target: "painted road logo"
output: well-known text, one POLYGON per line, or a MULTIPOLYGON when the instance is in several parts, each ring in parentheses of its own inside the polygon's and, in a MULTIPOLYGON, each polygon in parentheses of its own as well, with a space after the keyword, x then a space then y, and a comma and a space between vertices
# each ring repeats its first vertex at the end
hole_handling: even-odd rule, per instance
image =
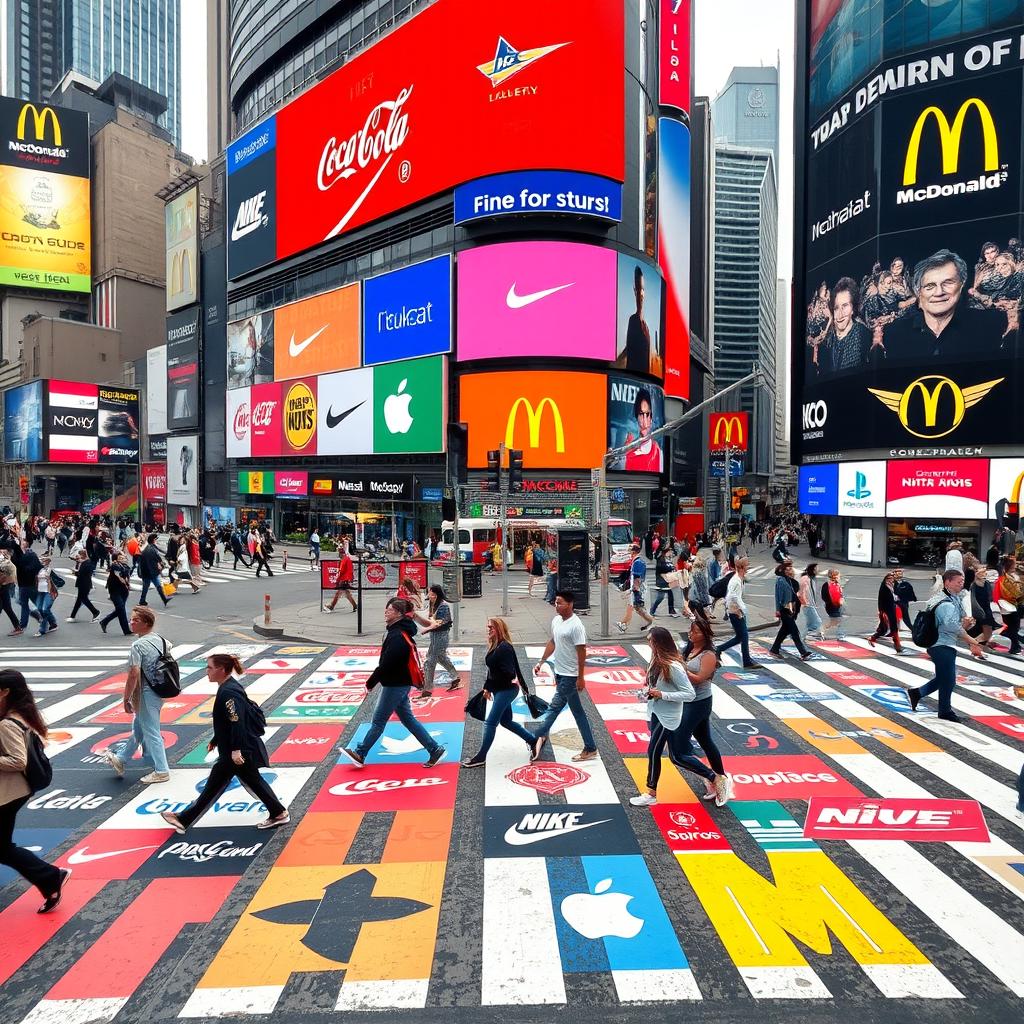
POLYGON ((568 804, 543 807, 489 807, 485 809, 484 832, 484 856, 489 857, 551 857, 629 855, 639 853, 635 836, 623 809, 619 804, 600 805, 568 804))
POLYGON ((935 799, 896 799, 811 797, 803 835, 810 838, 842 840, 868 839, 873 840, 899 840, 915 842, 969 842, 988 843, 990 839, 982 808, 976 801, 935 799))
POLYGON ((537 763, 519 767, 506 775, 507 779, 521 786, 534 789, 545 794, 552 795, 563 792, 566 788, 581 784, 590 778, 588 773, 569 765, 546 762, 542 764, 537 763))

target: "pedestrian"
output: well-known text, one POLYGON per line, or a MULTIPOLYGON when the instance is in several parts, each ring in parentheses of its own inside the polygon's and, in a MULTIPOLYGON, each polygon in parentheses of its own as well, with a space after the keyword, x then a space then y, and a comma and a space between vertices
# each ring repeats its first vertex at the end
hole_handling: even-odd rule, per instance
POLYGON ((240 531, 235 527, 230 534, 229 543, 234 559, 233 569, 237 570, 239 561, 247 568, 251 567, 251 562, 246 560, 244 556, 243 541, 240 531))
POLYGON ((352 593, 354 574, 353 561, 349 553, 348 542, 344 540, 342 544, 335 587, 335 595, 326 610, 330 612, 334 611, 340 596, 344 596, 350 605, 353 612, 357 611, 357 603, 352 593))
POLYGON ((868 638, 868 642, 871 647, 875 647, 876 641, 887 634, 892 640, 896 653, 900 655, 912 653, 904 650, 901 644, 899 632, 902 615, 895 592, 895 580, 893 572, 887 572, 884 577, 879 587, 877 599, 878 624, 874 633, 868 638))
POLYGON ((581 751, 572 757, 573 762, 593 761, 598 755, 596 743, 580 697, 585 688, 586 634, 583 624, 574 611, 574 593, 570 590, 559 590, 555 599, 555 614, 551 626, 551 639, 547 642, 540 660, 534 668, 535 675, 540 675, 543 666, 550 658, 554 674, 556 692, 533 738, 531 760, 537 760, 540 756, 554 722, 563 709, 568 706, 581 736, 583 746, 581 751))
POLYGON ((45 555, 52 556, 56 537, 56 531, 52 523, 48 522, 44 530, 44 536, 46 544, 45 551, 45 555))
POLYGON ((168 643, 154 631, 156 617, 150 608, 137 606, 131 611, 130 630, 136 637, 131 646, 123 698, 123 711, 134 716, 130 738, 105 748, 101 755, 119 778, 124 776, 126 766, 141 744, 145 758, 149 760, 152 770, 138 780, 146 784, 166 782, 170 778, 167 758, 160 726, 161 699, 152 688, 156 676, 158 659, 170 649, 168 643))
POLYGON ((673 591, 678 574, 671 561, 672 551, 667 546, 659 549, 656 559, 655 572, 655 585, 657 594, 650 610, 651 618, 655 617, 662 602, 667 596, 669 617, 680 617, 676 611, 673 591))
POLYGON ((16 566, 16 573, 20 611, 19 627, 11 635, 19 635, 24 632, 30 616, 40 621, 40 615, 37 609, 38 603, 38 576, 43 566, 37 554, 32 550, 29 539, 26 535, 20 539, 19 546, 11 551, 11 556, 16 566))
POLYGON ((168 538, 166 548, 166 558, 168 573, 168 578, 171 583, 176 582, 176 576, 179 563, 179 557, 180 539, 177 525, 173 524, 168 529, 168 538))
POLYGON ((1024 582, 1018 573, 1016 558, 1012 555, 1001 556, 1000 565, 1001 572, 993 588, 993 596, 1002 618, 1003 626, 1002 633, 1008 637, 1010 644, 1008 655, 1019 659, 1023 640, 1020 635, 1021 617, 1020 608, 1024 595, 1024 582))
POLYGON ((823 583, 820 591, 825 612, 829 621, 822 631, 823 635, 835 630, 837 640, 842 640, 846 637, 842 629, 842 622, 845 615, 845 598, 840 577, 839 569, 829 569, 827 580, 823 583))
POLYGON ((129 537, 124 546, 124 549, 131 561, 131 570, 133 574, 137 574, 139 569, 139 559, 141 547, 139 538, 134 535, 129 537))
POLYGON ((964 574, 956 569, 948 569, 943 572, 941 593, 929 599, 925 609, 934 613, 938 636, 935 643, 926 649, 935 666, 935 676, 924 685, 907 689, 912 711, 916 711, 920 699, 938 690, 938 719, 959 723, 959 718, 952 710, 951 699, 956 683, 957 642, 961 641, 967 644, 974 657, 982 657, 982 647, 966 632, 964 626, 972 624, 972 619, 964 619, 960 595, 964 585, 964 574))
POLYGON ((40 625, 35 637, 41 637, 58 629, 58 624, 52 610, 53 605, 59 595, 59 591, 51 569, 51 557, 44 555, 40 558, 41 568, 37 578, 37 593, 36 606, 40 616, 40 625))
POLYGON ((414 611, 418 613, 423 608, 423 596, 418 584, 411 577, 407 576, 400 580, 398 589, 395 596, 406 599, 412 604, 414 611))
POLYGON ((489 618, 487 624, 488 649, 485 658, 487 674, 482 692, 489 703, 488 712, 484 723, 480 746, 476 754, 462 761, 462 767, 469 768, 483 766, 499 725, 524 740, 532 755, 535 736, 514 719, 512 705, 520 691, 520 686, 525 690, 526 686, 510 636, 507 625, 502 618, 489 618))
POLYGON ((698 619, 691 624, 689 632, 690 654, 681 656, 669 631, 657 626, 650 632, 651 659, 647 675, 647 717, 650 727, 646 792, 629 799, 632 806, 651 806, 657 804, 657 789, 666 747, 672 765, 699 775, 706 782, 702 800, 714 799, 717 806, 724 806, 731 795, 731 778, 725 771, 721 755, 711 732, 712 682, 719 662, 714 650, 712 629, 708 619, 698 619), (704 764, 694 753, 692 740, 695 736, 711 767, 704 764))
POLYGON ((7 615, 13 627, 12 636, 22 633, 19 617, 15 614, 13 606, 13 598, 16 593, 17 570, 15 564, 10 558, 7 550, 3 548, 0 552, 0 610, 7 615))
POLYGON ((965 585, 969 590, 969 614, 974 620, 974 624, 967 631, 984 646, 992 646, 991 638, 997 626, 992 607, 995 581, 999 574, 984 567, 973 554, 969 553, 965 556, 965 585))
POLYGON ((729 581, 725 599, 726 614, 734 632, 734 638, 715 648, 718 655, 737 644, 741 646, 742 666, 749 669, 757 668, 757 664, 752 659, 749 652, 749 636, 747 618, 747 607, 744 600, 743 589, 749 563, 746 556, 735 559, 735 570, 729 581))
MULTIPOLYGON (((126 609, 127 600, 130 594, 130 571, 125 554, 120 554, 114 560, 109 568, 106 583, 106 588, 113 606, 113 611, 99 621, 100 630, 105 634, 109 624, 114 618, 118 619, 122 629, 123 635, 130 635, 131 630, 126 609)), ((140 602, 140 607, 146 607, 140 602)))
POLYGON ((625 614, 622 620, 616 623, 616 627, 621 633, 625 633, 630 623, 635 609, 643 621, 641 633, 653 624, 653 617, 645 610, 647 564, 642 556, 640 544, 634 543, 632 547, 632 559, 629 572, 630 586, 625 614))
POLYGON ((770 650, 773 655, 782 656, 781 647, 787 636, 792 639, 803 661, 807 661, 811 657, 811 653, 802 640, 797 623, 800 606, 799 601, 799 585, 796 578, 793 562, 788 559, 775 568, 775 614, 780 623, 778 632, 770 650))
POLYGON ((59 555, 63 556, 69 542, 70 534, 66 523, 61 525, 57 533, 56 540, 59 555))
POLYGON ((385 623, 387 628, 378 664, 366 682, 367 691, 371 690, 379 683, 381 687, 369 729, 356 749, 340 748, 341 753, 358 767, 363 767, 367 756, 382 734, 389 719, 394 714, 410 733, 427 751, 429 756, 423 767, 432 768, 445 757, 446 747, 437 743, 415 717, 408 697, 411 689, 422 684, 422 670, 419 665, 415 642, 416 623, 409 617, 413 610, 409 601, 395 597, 387 602, 384 613, 385 623))
POLYGON ((187 552, 188 568, 191 579, 196 589, 205 585, 202 576, 202 558, 197 531, 193 530, 187 534, 184 545, 187 552))
POLYGON ((911 617, 910 604, 918 600, 912 584, 905 576, 902 568, 893 569, 894 584, 894 591, 898 606, 902 613, 901 622, 909 631, 911 628, 911 617))
POLYGON ((250 547, 252 554, 252 564, 256 566, 255 578, 259 578, 263 570, 266 570, 268 577, 272 578, 274 574, 271 569, 268 561, 269 555, 268 548, 269 540, 258 534, 250 535, 250 547))
POLYGON ((544 575, 544 565, 546 556, 540 544, 539 540, 535 538, 531 545, 531 560, 529 568, 528 596, 532 596, 534 586, 538 579, 542 579, 544 575))
POLYGON ((73 572, 76 579, 76 600, 70 615, 66 621, 70 623, 77 621, 75 617, 82 607, 87 608, 92 614, 92 621, 96 621, 100 616, 100 612, 92 603, 89 596, 93 585, 94 566, 87 556, 85 552, 80 552, 76 560, 73 572))
MULTIPOLYGON (((164 591, 160 576, 164 563, 160 550, 156 546, 157 537, 156 533, 149 533, 146 545, 140 552, 140 574, 142 582, 142 590, 139 605, 143 607, 147 606, 147 597, 150 586, 154 587, 158 595, 165 606, 170 602, 164 591)), ((108 574, 108 593, 111 590, 108 574)), ((169 540, 167 549, 171 549, 169 540)))
POLYGON ((780 531, 772 551, 772 557, 778 564, 784 564, 789 557, 789 553, 787 547, 787 536, 784 531, 780 531))
POLYGON ((31 799, 32 791, 25 773, 29 766, 28 747, 32 733, 44 742, 47 737, 47 728, 22 673, 12 669, 2 669, 0 673, 0 864, 12 869, 37 888, 44 900, 37 913, 49 913, 58 906, 71 873, 69 868, 59 868, 44 861, 32 851, 16 845, 13 838, 18 811, 31 799))
POLYGON ((181 539, 177 549, 177 559, 175 575, 175 585, 180 587, 183 583, 189 585, 194 594, 199 592, 200 586, 192 574, 192 569, 189 559, 189 539, 187 535, 181 539))
POLYGON ((461 680, 457 669, 448 654, 449 635, 452 627, 452 616, 444 589, 440 584, 432 584, 429 589, 427 616, 415 615, 416 620, 424 626, 422 633, 429 633, 429 645, 423 668, 424 674, 424 683, 420 698, 429 698, 432 694, 436 667, 439 663, 449 675, 448 692, 461 688, 461 680))
POLYGON ((704 557, 698 554, 693 559, 691 563, 691 585, 685 602, 684 608, 691 617, 697 614, 697 609, 704 613, 710 607, 711 602, 707 569, 704 557))
POLYGON ((321 537, 315 527, 309 537, 309 558, 311 572, 320 566, 321 546, 321 537))
POLYGON ((199 796, 182 812, 162 811, 161 816, 178 834, 183 834, 218 798, 235 778, 267 808, 268 817, 255 826, 260 830, 286 825, 290 820, 288 812, 261 774, 259 769, 269 767, 269 758, 262 736, 265 730, 265 720, 261 709, 247 695, 239 679, 244 671, 237 657, 229 654, 212 654, 207 659, 206 678, 218 686, 212 712, 213 736, 206 748, 210 752, 216 749, 218 756, 199 796))
POLYGON ((823 641, 822 622, 818 609, 818 598, 816 580, 818 563, 809 563, 801 575, 799 583, 798 600, 803 611, 806 627, 805 636, 823 641))

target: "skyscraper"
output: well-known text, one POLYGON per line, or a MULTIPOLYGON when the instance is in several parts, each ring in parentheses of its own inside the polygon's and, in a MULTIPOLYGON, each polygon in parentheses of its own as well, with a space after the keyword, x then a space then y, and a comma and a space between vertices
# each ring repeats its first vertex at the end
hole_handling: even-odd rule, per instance
POLYGON ((779 73, 776 67, 738 67, 733 69, 723 89, 713 102, 712 117, 715 128, 715 138, 736 146, 770 150, 773 154, 777 174, 779 157, 779 73))
POLYGON ((0 73, 4 94, 38 101, 48 99, 52 90, 69 74, 74 74, 97 86, 115 71, 166 97, 169 106, 159 122, 180 146, 181 124, 180 37, 181 33, 180 0, 0 0, 0 73))

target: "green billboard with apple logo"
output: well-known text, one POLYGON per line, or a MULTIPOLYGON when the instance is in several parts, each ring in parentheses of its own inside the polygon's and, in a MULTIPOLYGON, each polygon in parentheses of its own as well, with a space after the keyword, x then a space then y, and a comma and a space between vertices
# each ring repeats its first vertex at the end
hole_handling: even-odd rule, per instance
POLYGON ((444 430, 447 389, 445 358, 440 355, 377 365, 373 367, 373 454, 440 452, 444 450, 444 430))

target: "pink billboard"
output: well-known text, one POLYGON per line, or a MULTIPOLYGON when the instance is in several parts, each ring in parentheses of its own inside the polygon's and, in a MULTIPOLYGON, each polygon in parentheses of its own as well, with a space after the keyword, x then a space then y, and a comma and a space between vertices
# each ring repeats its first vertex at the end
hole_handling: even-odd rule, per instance
POLYGON ((457 357, 460 361, 524 356, 574 357, 612 362, 616 356, 616 252, 587 244, 560 242, 510 242, 474 248, 458 253, 458 334, 457 357))
POLYGON ((307 474, 303 472, 288 472, 275 472, 275 494, 279 496, 307 496, 307 474))

